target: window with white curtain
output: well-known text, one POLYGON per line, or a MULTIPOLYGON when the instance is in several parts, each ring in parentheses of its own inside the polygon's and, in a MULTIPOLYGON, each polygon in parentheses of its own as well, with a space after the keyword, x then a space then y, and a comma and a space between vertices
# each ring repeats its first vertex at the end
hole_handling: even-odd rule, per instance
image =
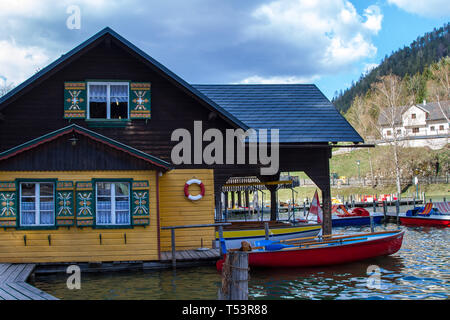
POLYGON ((54 225, 54 208, 55 204, 54 197, 54 183, 50 182, 24 182, 20 184, 20 221, 22 226, 49 226, 54 225))
POLYGON ((128 119, 129 84, 126 82, 88 82, 88 119, 128 119))
POLYGON ((130 225, 130 184, 125 182, 96 182, 96 213, 97 225, 130 225))

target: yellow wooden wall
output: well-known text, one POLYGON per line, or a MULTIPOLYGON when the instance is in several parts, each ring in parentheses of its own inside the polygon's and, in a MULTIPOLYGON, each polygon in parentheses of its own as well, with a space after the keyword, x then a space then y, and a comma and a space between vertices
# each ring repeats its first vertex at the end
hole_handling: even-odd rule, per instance
MULTIPOLYGON (((209 224, 214 223, 214 174, 212 169, 192 170, 182 170, 173 170, 166 173, 159 178, 160 208, 160 218, 161 226, 169 226, 199 224, 209 224), (196 201, 192 201, 186 198, 184 194, 184 186, 186 182, 194 177, 201 180, 205 187, 205 196, 201 199, 196 201)), ((203 245, 210 248, 214 239, 214 228, 178 229, 175 231, 176 237, 176 250, 195 249, 201 247, 201 239, 203 239, 203 245)), ((161 230, 161 251, 171 251, 171 235, 170 230, 161 230)), ((191 195, 195 195, 201 192, 198 185, 192 184, 189 189, 191 195)))
POLYGON ((0 229, 0 262, 19 263, 44 262, 89 262, 112 261, 158 260, 156 193, 156 173, 152 171, 97 171, 93 172, 81 171, 58 172, 0 172, 0 181, 12 181, 18 178, 38 179, 43 178, 57 178, 61 180, 81 181, 96 178, 105 178, 109 179, 130 178, 137 180, 148 180, 150 184, 150 226, 136 226, 132 229, 93 229, 89 227, 80 228, 74 227, 61 227, 55 230, 18 230, 14 228, 0 229), (26 234, 27 244, 25 247, 23 238, 26 234), (48 235, 51 235, 51 246, 48 242, 48 235), (102 243, 100 246, 99 233, 102 237, 102 243), (124 234, 128 243, 124 244, 124 234))

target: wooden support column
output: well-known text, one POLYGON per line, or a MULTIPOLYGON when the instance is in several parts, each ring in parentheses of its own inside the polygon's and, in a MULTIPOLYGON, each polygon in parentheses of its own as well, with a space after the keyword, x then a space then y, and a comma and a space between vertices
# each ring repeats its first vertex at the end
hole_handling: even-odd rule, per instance
POLYGON ((322 191, 322 200, 323 220, 322 224, 323 230, 323 235, 328 235, 332 233, 331 203, 331 192, 330 179, 329 160, 331 157, 331 150, 326 149, 321 151, 322 154, 318 154, 317 160, 315 163, 311 163, 310 167, 304 170, 307 174, 322 191))
MULTIPOLYGON (((277 185, 272 185, 268 184, 270 185, 266 185, 266 187, 270 192, 271 199, 270 218, 271 221, 276 221, 277 219, 278 202, 277 201, 277 185)), ((259 175, 258 177, 261 182, 279 181, 280 177, 280 173, 278 172, 277 174, 270 176, 259 175)))
POLYGON ((277 219, 278 202, 277 199, 277 186, 275 185, 268 185, 267 188, 269 189, 270 193, 271 206, 270 209, 271 209, 270 214, 270 220, 272 221, 276 221, 277 219))
POLYGON ((241 191, 238 191, 237 193, 237 197, 238 207, 242 207, 242 198, 241 191))
POLYGON ((321 190, 322 192, 323 219, 323 235, 330 235, 332 232, 332 228, 331 207, 331 189, 329 184, 328 182, 328 186, 323 186, 321 190))

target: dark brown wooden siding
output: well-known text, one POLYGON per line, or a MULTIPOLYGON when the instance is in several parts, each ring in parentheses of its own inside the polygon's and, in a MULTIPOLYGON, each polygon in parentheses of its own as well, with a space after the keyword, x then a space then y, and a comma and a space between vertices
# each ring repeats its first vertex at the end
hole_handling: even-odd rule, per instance
POLYGON ((125 152, 118 150, 107 145, 78 134, 75 136, 78 140, 74 147, 71 143, 72 134, 66 134, 54 140, 43 144, 5 160, 0 161, 0 171, 41 171, 48 170, 55 171, 96 170, 153 170, 158 168, 150 163, 132 156, 125 152))
POLYGON ((224 120, 218 117, 213 120, 208 121, 210 111, 195 98, 187 93, 160 73, 152 69, 139 58, 117 43, 112 39, 109 46, 104 40, 98 45, 76 59, 40 84, 36 86, 2 110, 4 121, 0 122, 0 152, 6 150, 30 140, 66 126, 70 124, 69 120, 63 119, 63 90, 65 81, 84 81, 88 79, 111 80, 127 80, 139 82, 151 82, 152 87, 151 98, 151 119, 147 121, 143 120, 134 120, 123 128, 90 128, 84 120, 72 120, 73 122, 159 158, 170 162, 170 154, 172 147, 175 143, 170 141, 172 131, 178 128, 185 128, 192 131, 194 120, 203 120, 204 130, 210 127, 222 129, 232 126, 224 120))

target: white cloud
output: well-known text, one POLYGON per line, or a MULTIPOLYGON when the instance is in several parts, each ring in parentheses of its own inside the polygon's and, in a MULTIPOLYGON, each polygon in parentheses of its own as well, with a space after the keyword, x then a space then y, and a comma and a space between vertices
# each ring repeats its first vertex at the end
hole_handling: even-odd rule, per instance
POLYGON ((71 5, 80 6, 81 10, 82 21, 88 21, 88 17, 107 17, 120 9, 124 10, 120 6, 135 0, 108 1, 104 0, 62 0, 58 1, 46 0, 17 0, 13 1, 5 0, 0 0, 0 44, 0 79, 6 79, 7 83, 19 84, 31 76, 38 70, 43 68, 62 54, 73 47, 75 43, 67 45, 72 35, 76 37, 76 33, 67 29, 66 20, 70 14, 65 11, 71 5), (72 32, 68 38, 67 35, 72 32))
POLYGON ((434 18, 439 18, 448 17, 450 14, 450 6, 448 0, 428 0, 424 1, 402 0, 388 0, 388 4, 393 4, 405 11, 422 16, 434 18))
POLYGON ((320 77, 316 75, 309 77, 286 76, 281 76, 263 77, 256 75, 254 76, 248 77, 238 82, 238 84, 299 84, 312 83, 320 77))
POLYGON ((268 4, 262 5, 253 12, 253 17, 260 22, 249 27, 246 34, 250 38, 266 38, 271 37, 280 42, 294 46, 298 50, 299 56, 303 53, 310 54, 314 60, 318 64, 317 68, 341 69, 363 58, 374 56, 377 50, 371 41, 371 37, 379 32, 383 16, 378 6, 372 5, 365 9, 361 16, 349 1, 341 0, 324 0, 320 1, 300 0, 277 0, 268 4))
POLYGON ((25 46, 17 45, 14 40, 0 40, 0 78, 4 79, 6 83, 11 83, 17 85, 34 74, 37 70, 50 62, 48 56, 45 51, 41 48, 33 46, 25 46))

